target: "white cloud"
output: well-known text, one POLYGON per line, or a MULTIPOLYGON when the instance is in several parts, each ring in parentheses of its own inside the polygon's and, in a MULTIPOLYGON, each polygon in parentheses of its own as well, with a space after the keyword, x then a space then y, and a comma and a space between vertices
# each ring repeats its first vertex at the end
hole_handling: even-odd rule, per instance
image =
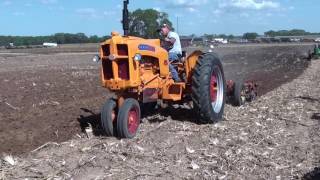
POLYGON ((196 12, 199 7, 208 3, 208 0, 191 0, 193 1, 187 0, 164 0, 167 8, 181 8, 186 10, 190 12, 196 12))
POLYGON ((26 14, 23 12, 14 12, 13 15, 16 16, 24 16, 26 14))
POLYGON ((93 8, 80 8, 82 9, 78 9, 77 8, 76 13, 84 17, 93 18, 99 18, 100 16, 97 12, 97 10, 93 8))
POLYGON ((11 0, 7 0, 3 2, 2 5, 3 5, 7 6, 12 5, 13 2, 11 0))
POLYGON ((79 8, 81 9, 77 9, 75 12, 82 17, 91 19, 95 19, 106 18, 114 17, 118 12, 118 11, 111 10, 110 12, 110 10, 100 11, 94 8, 79 8))
POLYGON ((159 7, 154 7, 153 9, 159 12, 161 12, 161 8, 159 7))
POLYGON ((57 3, 57 0, 41 0, 39 1, 43 4, 53 4, 57 3))
POLYGON ((221 3, 219 5, 220 8, 234 8, 248 10, 254 10, 271 9, 276 9, 280 8, 280 4, 277 2, 276 2, 269 0, 227 0, 221 1, 221 3))
POLYGON ((107 10, 103 12, 103 15, 108 16, 113 16, 117 14, 117 13, 118 12, 114 11, 107 10))
POLYGON ((292 10, 296 9, 295 8, 294 6, 291 6, 287 9, 292 10))
POLYGON ((240 17, 247 18, 250 16, 248 13, 242 12, 244 13, 240 13, 240 17))

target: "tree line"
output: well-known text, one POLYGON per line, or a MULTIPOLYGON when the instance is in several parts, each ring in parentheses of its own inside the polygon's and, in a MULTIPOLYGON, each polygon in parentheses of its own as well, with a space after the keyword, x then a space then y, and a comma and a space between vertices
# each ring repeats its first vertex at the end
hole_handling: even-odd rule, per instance
POLYGON ((285 30, 275 31, 271 30, 264 33, 264 35, 269 37, 282 36, 298 36, 315 35, 320 35, 320 33, 314 33, 308 32, 304 30, 298 29, 294 29, 290 30, 285 30))
POLYGON ((78 33, 74 34, 68 33, 55 33, 57 34, 46 36, 0 36, 0 46, 6 46, 10 44, 8 43, 12 43, 16 46, 20 46, 25 45, 25 46, 32 45, 40 45, 44 43, 45 42, 49 42, 61 44, 85 43, 96 43, 101 42, 109 38, 110 38, 110 36, 106 36, 100 37, 96 35, 91 36, 87 36, 83 33, 78 33))
MULTIPOLYGON (((277 31, 271 30, 264 33, 264 36, 267 37, 286 36, 299 36, 316 35, 320 35, 320 33, 314 33, 308 32, 304 30, 298 29, 294 29, 290 30, 281 30, 277 31)), ((216 34, 212 35, 205 34, 204 36, 209 39, 218 38, 230 39, 239 38, 251 40, 253 40, 260 36, 262 36, 255 32, 248 32, 246 33, 245 33, 241 36, 227 35, 223 34, 215 35, 216 34)))

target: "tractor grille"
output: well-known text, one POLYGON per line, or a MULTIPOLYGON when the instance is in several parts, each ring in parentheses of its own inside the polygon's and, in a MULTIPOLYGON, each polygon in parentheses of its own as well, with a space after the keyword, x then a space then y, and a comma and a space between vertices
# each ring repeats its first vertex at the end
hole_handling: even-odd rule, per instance
POLYGON ((108 44, 102 46, 103 57, 106 57, 110 55, 110 45, 108 44))
POLYGON ((130 76, 129 78, 129 66, 128 59, 118 59, 117 63, 118 65, 118 74, 119 78, 123 79, 124 80, 129 80, 130 76))
POLYGON ((124 44, 118 44, 117 47, 118 55, 123 56, 128 56, 128 46, 124 44))
POLYGON ((104 78, 105 80, 109 80, 114 78, 113 75, 112 65, 112 61, 111 61, 108 59, 102 61, 103 68, 103 72, 104 78))

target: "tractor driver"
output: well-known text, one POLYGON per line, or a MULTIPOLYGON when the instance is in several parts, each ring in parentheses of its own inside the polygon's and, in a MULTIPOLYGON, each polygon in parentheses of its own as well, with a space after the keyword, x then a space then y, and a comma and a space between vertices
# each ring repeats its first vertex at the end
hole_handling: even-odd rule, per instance
POLYGON ((171 31, 171 28, 166 24, 165 24, 161 27, 161 31, 162 37, 163 35, 165 39, 164 40, 165 42, 172 45, 172 47, 169 51, 169 59, 170 63, 169 65, 169 69, 172 75, 173 80, 176 82, 181 82, 181 80, 176 69, 171 63, 174 61, 178 61, 182 55, 182 51, 181 44, 179 36, 176 32, 171 31))

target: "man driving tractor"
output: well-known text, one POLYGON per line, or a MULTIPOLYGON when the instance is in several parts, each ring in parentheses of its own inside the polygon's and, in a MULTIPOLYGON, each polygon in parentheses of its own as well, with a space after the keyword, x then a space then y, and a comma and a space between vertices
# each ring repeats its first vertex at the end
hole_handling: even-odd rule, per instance
MULTIPOLYGON (((172 46, 168 49, 169 55, 169 59, 170 63, 171 63, 178 60, 180 59, 182 55, 182 51, 181 44, 179 36, 176 32, 171 31, 171 29, 167 24, 163 24, 161 28, 161 36, 162 34, 165 38, 164 41, 172 46)), ((181 80, 175 67, 171 64, 169 65, 169 69, 172 75, 173 80, 176 82, 181 82, 181 80)))

